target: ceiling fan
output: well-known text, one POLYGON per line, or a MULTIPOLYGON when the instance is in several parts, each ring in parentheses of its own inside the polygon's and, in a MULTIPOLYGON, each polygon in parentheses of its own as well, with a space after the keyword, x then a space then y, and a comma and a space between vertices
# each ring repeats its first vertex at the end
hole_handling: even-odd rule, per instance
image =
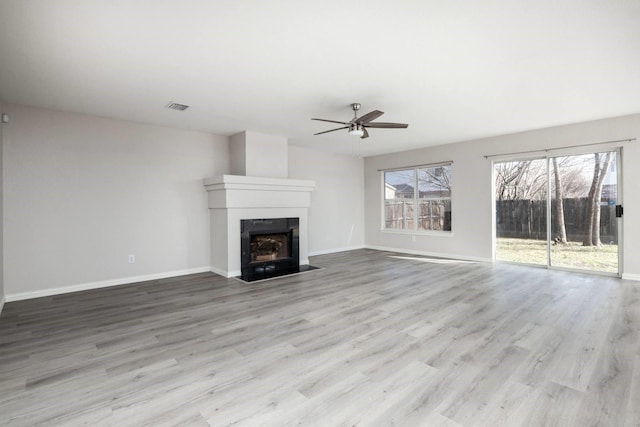
POLYGON ((313 134, 318 135, 344 129, 348 129, 348 133, 354 136, 358 136, 362 139, 370 137, 366 128, 407 128, 409 124, 381 122, 371 122, 385 113, 381 112, 383 111, 375 110, 358 118, 357 113, 361 106, 359 103, 352 103, 351 107, 354 112, 354 116, 352 120, 348 122, 337 121, 317 118, 311 118, 314 120, 341 124, 345 126, 313 134))

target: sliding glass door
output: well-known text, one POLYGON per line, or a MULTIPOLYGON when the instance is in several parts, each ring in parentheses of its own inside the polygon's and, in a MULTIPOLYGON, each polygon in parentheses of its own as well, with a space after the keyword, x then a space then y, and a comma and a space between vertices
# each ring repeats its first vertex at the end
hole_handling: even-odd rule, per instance
POLYGON ((494 169, 496 196, 496 260, 539 265, 547 265, 548 252, 547 247, 547 211, 546 207, 547 191, 547 162, 545 158, 519 161, 495 163, 494 169))
POLYGON ((550 265, 565 268, 618 273, 618 219, 616 215, 616 205, 620 204, 618 200, 618 152, 612 151, 592 154, 556 157, 550 159, 551 215, 551 226, 550 265))
POLYGON ((618 150, 580 155, 563 156, 494 163, 496 218, 495 260, 561 268, 619 274, 619 251, 621 203, 618 184, 620 171, 618 150))

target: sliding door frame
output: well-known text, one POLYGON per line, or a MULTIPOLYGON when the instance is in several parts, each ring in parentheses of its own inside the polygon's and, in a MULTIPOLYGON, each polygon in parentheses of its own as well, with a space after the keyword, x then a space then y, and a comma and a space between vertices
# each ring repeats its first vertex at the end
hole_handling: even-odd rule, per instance
POLYGON ((541 155, 530 154, 497 156, 491 160, 492 176, 491 194, 492 202, 492 258, 493 262, 530 266, 554 270, 567 271, 614 277, 621 277, 623 270, 623 242, 624 238, 623 225, 624 215, 617 219, 618 260, 617 264, 618 268, 617 273, 566 267, 552 266, 551 261, 551 230, 552 224, 551 209, 551 169, 550 165, 551 159, 558 157, 585 155, 606 152, 616 152, 617 195, 616 204, 623 205, 622 171, 623 167, 623 147, 618 145, 614 147, 581 147, 566 149, 554 149, 553 156, 547 152, 541 155), (546 265, 515 262, 516 261, 501 261, 496 259, 497 238, 496 215, 496 183, 495 164, 518 161, 531 161, 545 159, 547 180, 546 185, 547 192, 546 205, 546 231, 547 261, 546 265))

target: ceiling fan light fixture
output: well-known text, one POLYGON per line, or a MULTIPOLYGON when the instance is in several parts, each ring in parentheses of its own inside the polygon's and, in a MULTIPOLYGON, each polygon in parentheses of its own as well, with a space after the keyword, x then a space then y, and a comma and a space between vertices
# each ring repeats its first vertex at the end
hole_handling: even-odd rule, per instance
POLYGON ((348 131, 348 133, 352 136, 362 137, 364 134, 364 130, 362 126, 363 125, 356 124, 352 124, 354 125, 351 125, 348 131))

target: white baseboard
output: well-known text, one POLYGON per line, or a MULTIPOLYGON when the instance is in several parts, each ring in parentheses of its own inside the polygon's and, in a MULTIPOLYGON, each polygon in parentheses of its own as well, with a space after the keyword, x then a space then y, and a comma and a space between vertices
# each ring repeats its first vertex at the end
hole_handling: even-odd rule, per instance
POLYGON ((633 274, 623 273, 622 275, 622 279, 627 280, 636 281, 640 281, 640 274, 633 274))
POLYGON ((5 303, 5 299, 4 295, 1 299, 0 297, 0 315, 1 313, 5 303))
POLYGON ((365 247, 364 245, 359 245, 357 246, 346 247, 338 248, 332 248, 334 249, 316 251, 309 253, 309 256, 314 256, 327 254, 336 253, 354 250, 366 248, 365 247))
POLYGON ((103 281, 91 282, 83 284, 54 288, 40 290, 20 293, 8 294, 5 297, 6 302, 10 302, 49 296, 108 287, 123 285, 152 280, 155 280, 197 273, 209 272, 212 269, 209 266, 203 267, 165 272, 161 273, 123 278, 103 281))
POLYGON ((399 248, 394 248, 381 246, 371 245, 365 245, 365 248, 384 251, 426 256, 439 258, 443 258, 466 261, 470 261, 488 263, 493 263, 493 260, 490 258, 476 257, 464 256, 453 254, 440 253, 407 249, 399 248))
POLYGON ((226 278, 231 278, 236 277, 241 275, 241 271, 240 270, 234 271, 230 271, 230 272, 214 267, 210 267, 210 271, 216 274, 226 278))
POLYGON ((223 277, 228 278, 232 276, 228 276, 226 271, 219 269, 215 267, 210 267, 210 271, 214 273, 223 277))

